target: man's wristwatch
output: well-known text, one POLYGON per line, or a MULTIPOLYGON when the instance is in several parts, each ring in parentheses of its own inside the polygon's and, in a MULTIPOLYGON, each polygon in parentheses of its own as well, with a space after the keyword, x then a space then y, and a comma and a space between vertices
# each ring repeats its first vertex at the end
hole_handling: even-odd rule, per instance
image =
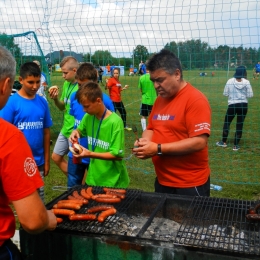
POLYGON ((161 146, 161 144, 158 144, 157 151, 157 155, 160 156, 162 155, 161 146))

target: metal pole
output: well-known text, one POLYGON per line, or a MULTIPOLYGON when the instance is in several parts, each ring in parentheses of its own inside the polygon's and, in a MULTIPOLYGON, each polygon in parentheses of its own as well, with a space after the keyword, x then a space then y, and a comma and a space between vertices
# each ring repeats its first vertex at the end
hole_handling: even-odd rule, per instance
POLYGON ((229 71, 230 57, 230 49, 229 47, 229 52, 228 65, 227 77, 227 79, 229 75, 229 71))

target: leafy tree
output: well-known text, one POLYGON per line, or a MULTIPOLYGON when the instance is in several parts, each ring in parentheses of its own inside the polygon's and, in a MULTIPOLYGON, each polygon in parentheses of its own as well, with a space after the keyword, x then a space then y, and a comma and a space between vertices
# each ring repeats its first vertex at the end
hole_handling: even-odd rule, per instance
POLYGON ((134 48, 132 58, 134 54, 134 58, 135 64, 139 64, 141 62, 139 61, 144 61, 144 62, 148 59, 149 55, 148 49, 145 46, 141 45, 137 45, 135 49, 134 48))
POLYGON ((17 61, 22 55, 22 53, 20 47, 19 48, 18 44, 15 44, 13 35, 12 37, 4 33, 0 33, 0 45, 6 47, 13 55, 16 59, 17 61))
POLYGON ((91 62, 92 60, 93 64, 107 65, 109 63, 113 63, 115 62, 114 59, 111 54, 108 50, 102 51, 104 50, 97 50, 91 57, 91 62))

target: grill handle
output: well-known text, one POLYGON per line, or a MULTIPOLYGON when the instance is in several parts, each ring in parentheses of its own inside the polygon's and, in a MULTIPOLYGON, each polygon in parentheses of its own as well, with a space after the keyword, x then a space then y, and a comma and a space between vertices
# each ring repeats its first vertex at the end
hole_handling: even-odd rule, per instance
POLYGON ((147 229, 150 225, 158 211, 162 208, 165 203, 166 199, 166 194, 161 200, 157 206, 149 217, 148 219, 141 229, 136 236, 137 237, 141 237, 143 234, 147 229))
POLYGON ((52 189, 53 190, 64 192, 64 191, 68 191, 70 188, 71 187, 63 186, 53 186, 52 189))

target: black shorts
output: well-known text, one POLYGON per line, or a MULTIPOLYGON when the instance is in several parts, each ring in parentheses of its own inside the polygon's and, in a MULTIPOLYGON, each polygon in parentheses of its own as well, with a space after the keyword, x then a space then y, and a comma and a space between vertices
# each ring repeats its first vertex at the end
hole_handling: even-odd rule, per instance
POLYGON ((153 106, 151 105, 143 104, 142 102, 140 110, 140 115, 146 117, 150 115, 151 111, 153 106))
POLYGON ((162 193, 174 194, 178 195, 195 196, 205 196, 209 197, 210 195, 210 176, 208 179, 206 183, 200 186, 193 187, 187 188, 177 188, 165 186, 160 184, 158 181, 158 180, 156 176, 154 185, 155 189, 155 192, 162 193))
POLYGON ((1 246, 0 247, 0 260, 11 260, 9 259, 16 260, 22 260, 22 256, 21 253, 15 244, 9 239, 10 240, 5 241, 3 245, 1 246))

